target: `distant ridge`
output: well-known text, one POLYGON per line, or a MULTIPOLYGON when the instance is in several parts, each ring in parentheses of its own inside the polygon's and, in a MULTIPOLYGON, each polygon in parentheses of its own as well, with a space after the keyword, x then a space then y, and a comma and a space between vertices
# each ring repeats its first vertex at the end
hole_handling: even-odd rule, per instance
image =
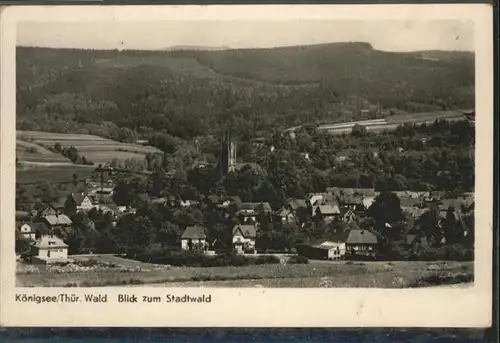
POLYGON ((162 48, 154 49, 134 48, 121 49, 113 48, 98 48, 100 49, 84 48, 56 47, 30 46, 17 45, 17 48, 26 49, 39 49, 50 50, 73 51, 104 51, 139 52, 144 52, 148 51, 155 52, 197 51, 202 52, 233 50, 243 51, 270 50, 308 49, 318 49, 331 47, 338 48, 346 48, 363 50, 367 51, 371 50, 386 53, 413 54, 421 55, 419 57, 433 58, 446 57, 450 55, 473 56, 474 51, 450 50, 425 50, 403 51, 399 51, 383 50, 374 48, 369 42, 355 41, 349 42, 331 42, 312 44, 300 44, 276 46, 264 47, 245 47, 237 48, 223 45, 219 46, 178 45, 162 48))
POLYGON ((220 46, 216 47, 212 46, 206 46, 186 45, 177 45, 175 46, 168 47, 162 50, 165 51, 216 51, 227 50, 231 49, 230 47, 226 46, 220 46))

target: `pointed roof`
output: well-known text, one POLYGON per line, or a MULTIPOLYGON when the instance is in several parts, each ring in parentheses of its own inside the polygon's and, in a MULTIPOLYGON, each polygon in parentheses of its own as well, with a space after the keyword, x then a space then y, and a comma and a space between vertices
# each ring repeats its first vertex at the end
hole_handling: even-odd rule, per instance
POLYGON ((73 199, 73 201, 77 204, 81 204, 87 196, 83 193, 71 193, 69 197, 73 199))
POLYGON ((322 215, 330 216, 338 214, 340 214, 340 210, 338 206, 336 205, 318 205, 312 207, 312 214, 313 216, 317 214, 318 210, 322 215))
POLYGON ((55 248, 67 248, 68 246, 69 245, 65 244, 63 240, 55 236, 48 235, 44 235, 39 238, 39 239, 35 241, 34 245, 35 247, 40 249, 55 248))
POLYGON ((236 225, 233 229, 233 236, 235 236, 239 231, 243 237, 246 238, 256 238, 257 234, 257 231, 255 226, 253 225, 236 225))
POLYGON ((181 237, 181 239, 206 239, 205 230, 203 227, 197 225, 195 226, 188 226, 185 230, 181 237))

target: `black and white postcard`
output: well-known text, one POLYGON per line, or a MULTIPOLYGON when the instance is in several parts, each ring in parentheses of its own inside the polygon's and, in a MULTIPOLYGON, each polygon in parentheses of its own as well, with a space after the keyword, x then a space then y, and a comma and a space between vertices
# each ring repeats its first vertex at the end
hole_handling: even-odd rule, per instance
POLYGON ((1 16, 1 324, 31 326, 336 326, 479 327, 491 323, 493 156, 492 14, 489 5, 133 6, 22 6, 3 9, 1 16))

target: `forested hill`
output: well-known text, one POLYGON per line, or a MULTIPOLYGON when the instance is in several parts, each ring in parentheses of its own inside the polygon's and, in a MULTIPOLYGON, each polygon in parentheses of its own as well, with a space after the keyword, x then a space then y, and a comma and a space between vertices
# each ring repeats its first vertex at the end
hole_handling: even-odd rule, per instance
POLYGON ((163 130, 175 136, 186 139, 199 135, 218 132, 222 126, 231 125, 236 133, 243 135, 313 122, 332 122, 380 117, 389 109, 417 112, 459 108, 472 108, 474 104, 474 57, 472 53, 435 51, 407 53, 379 52, 366 43, 333 43, 323 45, 260 49, 226 50, 113 51, 56 49, 19 47, 17 51, 18 129, 86 133, 109 136, 109 132, 120 127, 130 128, 143 135, 154 130, 163 130), (103 120, 108 122, 105 126, 99 125, 103 120))

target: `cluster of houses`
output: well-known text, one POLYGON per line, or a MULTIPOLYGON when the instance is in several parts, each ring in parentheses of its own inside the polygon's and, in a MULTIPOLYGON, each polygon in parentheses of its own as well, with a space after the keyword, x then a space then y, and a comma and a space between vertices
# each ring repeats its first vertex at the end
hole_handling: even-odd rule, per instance
MULTIPOLYGON (((222 196, 213 194, 200 201, 190 200, 183 200, 173 197, 151 199, 145 194, 140 196, 142 201, 176 207, 204 206, 215 211, 220 211, 221 215, 235 219, 235 224, 232 230, 232 244, 235 251, 241 253, 254 253, 260 249, 256 244, 260 226, 259 216, 265 215, 272 222, 279 223, 281 227, 293 230, 304 224, 303 217, 311 221, 319 221, 326 223, 337 221, 352 223, 358 217, 362 217, 370 207, 378 194, 374 189, 327 188, 326 192, 310 194, 302 199, 290 199, 284 207, 273 210, 268 202, 242 202, 238 196, 222 196)), ((103 192, 73 193, 58 203, 47 205, 44 209, 21 215, 17 224, 17 236, 33 241, 34 262, 47 263, 67 258, 67 246, 61 239, 54 236, 54 232, 59 232, 72 227, 72 222, 67 214, 69 206, 78 212, 86 212, 94 208, 111 214, 114 219, 118 219, 122 214, 134 213, 135 209, 114 205, 111 199, 113 187, 103 192)), ((353 228, 345 232, 339 233, 335 239, 309 241, 296 247, 297 253, 312 259, 342 260, 351 255, 370 257, 376 256, 381 236, 373 230, 353 228)), ((444 194, 436 192, 419 192, 404 191, 396 192, 401 202, 401 207, 408 219, 408 226, 414 225, 414 220, 435 205, 442 221, 445 218, 449 207, 453 206, 457 220, 461 220, 463 209, 473 206, 474 198, 472 193, 463 194, 460 198, 448 199, 443 198, 444 194)), ((195 250, 213 253, 213 242, 208 242, 205 228, 199 225, 186 227, 180 238, 182 250, 195 250)), ((409 235, 405 239, 410 246, 418 235, 409 235)), ((464 232, 468 231, 464 224, 464 232)))
MULTIPOLYGON (((265 215, 273 221, 280 224, 282 228, 298 229, 299 225, 305 225, 298 217, 306 215, 311 221, 327 223, 335 221, 342 221, 346 223, 354 223, 357 218, 365 216, 367 211, 371 206, 379 193, 372 189, 361 189, 329 188, 323 193, 313 193, 302 199, 290 199, 286 206, 273 211, 269 203, 243 203, 238 197, 211 195, 204 200, 208 206, 229 216, 231 212, 237 222, 232 231, 232 242, 235 251, 243 253, 251 253, 257 251, 256 241, 259 231, 259 215, 265 215)), ((474 193, 466 193, 456 199, 445 198, 444 192, 424 192, 403 191, 394 193, 400 198, 402 212, 406 215, 407 232, 400 245, 410 248, 416 244, 421 244, 425 238, 412 232, 417 218, 434 207, 438 216, 438 226, 445 219, 450 205, 454 210, 455 219, 462 224, 464 235, 468 234, 469 229, 462 220, 463 213, 473 206, 474 200, 474 193)), ((361 229, 354 227, 329 239, 320 239, 301 244, 296 247, 297 253, 312 259, 342 260, 347 257, 366 258, 373 258, 377 256, 381 235, 374 230, 361 229)), ((183 250, 192 250, 194 246, 208 249, 211 244, 206 239, 205 228, 198 226, 187 227, 181 238, 183 250)))

